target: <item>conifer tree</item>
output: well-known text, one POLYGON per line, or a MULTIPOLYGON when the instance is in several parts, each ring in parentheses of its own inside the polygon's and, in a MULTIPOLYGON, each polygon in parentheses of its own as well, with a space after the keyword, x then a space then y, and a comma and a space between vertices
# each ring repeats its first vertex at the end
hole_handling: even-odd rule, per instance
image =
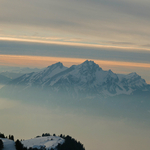
POLYGON ((3 142, 0 138, 0 150, 2 150, 4 146, 3 147, 3 142))
POLYGON ((23 145, 18 139, 15 143, 16 150, 23 150, 23 145))

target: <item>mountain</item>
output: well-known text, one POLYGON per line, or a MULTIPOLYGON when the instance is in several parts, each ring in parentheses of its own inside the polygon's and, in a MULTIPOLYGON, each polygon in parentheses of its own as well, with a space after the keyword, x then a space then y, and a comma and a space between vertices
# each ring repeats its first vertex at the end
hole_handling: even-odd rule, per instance
POLYGON ((30 68, 24 68, 16 67, 12 67, 12 69, 10 68, 1 68, 0 73, 0 75, 2 75, 11 79, 14 79, 19 77, 26 73, 37 72, 41 71, 42 70, 44 69, 32 68, 34 69, 30 68))
POLYGON ((5 76, 0 74, 0 84, 4 84, 8 83, 11 79, 5 76))
POLYGON ((23 103, 27 103, 35 105, 44 105, 44 107, 62 107, 66 108, 67 107, 73 110, 74 109, 86 110, 86 111, 95 113, 99 115, 102 114, 113 116, 111 115, 122 117, 121 116, 138 118, 141 115, 143 119, 149 116, 150 100, 150 86, 138 74, 134 72, 126 75, 113 73, 111 70, 105 71, 92 61, 87 60, 81 64, 72 66, 68 68, 64 66, 59 62, 48 67, 41 71, 37 72, 28 73, 21 76, 11 81, 6 85, 0 89, 0 97, 12 99, 22 101, 23 103))
POLYGON ((25 74, 20 77, 13 80, 10 84, 14 84, 27 86, 29 87, 34 86, 39 86, 43 87, 43 86, 47 81, 48 80, 54 76, 67 69, 67 67, 64 67, 62 63, 58 62, 60 63, 57 63, 47 67, 47 68, 42 71, 35 73, 37 72, 28 73, 30 74, 25 74))
POLYGON ((47 67, 47 68, 39 72, 34 72, 22 75, 22 76, 11 81, 8 86, 11 86, 13 89, 10 91, 14 91, 17 86, 20 86, 19 91, 27 90, 33 88, 38 88, 42 90, 48 90, 50 94, 51 93, 64 93, 71 96, 76 97, 83 95, 85 96, 83 97, 96 96, 101 96, 106 97, 120 95, 124 94, 126 95, 130 95, 137 91, 149 91, 149 85, 139 75, 135 73, 131 73, 126 75, 113 73, 111 70, 107 71, 105 71, 92 61, 90 61, 86 60, 86 61, 79 65, 74 65, 69 68, 66 67, 61 63, 60 62, 47 67))
POLYGON ((31 68, 25 67, 23 68, 19 67, 15 67, 11 66, 13 67, 1 66, 0 69, 0 73, 8 72, 15 73, 22 73, 20 74, 24 73, 23 74, 25 73, 38 72, 42 70, 43 69, 35 68, 31 68))

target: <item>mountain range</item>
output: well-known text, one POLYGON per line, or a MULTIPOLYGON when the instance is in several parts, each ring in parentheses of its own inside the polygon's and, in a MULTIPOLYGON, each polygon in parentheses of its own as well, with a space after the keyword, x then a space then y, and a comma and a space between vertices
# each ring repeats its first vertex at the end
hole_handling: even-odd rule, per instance
POLYGON ((11 67, 0 67, 0 75, 2 75, 8 78, 13 79, 17 78, 26 73, 37 72, 41 71, 43 69, 33 68, 27 68, 13 67, 9 68, 11 67))
POLYGON ((32 88, 30 87, 36 88, 40 88, 41 90, 45 89, 49 89, 49 92, 62 92, 62 91, 68 94, 72 93, 73 96, 81 95, 85 94, 85 96, 97 96, 97 95, 105 97, 110 96, 114 96, 123 94, 130 95, 134 93, 136 91, 149 91, 149 86, 144 79, 141 78, 138 74, 134 72, 126 75, 113 73, 111 70, 105 71, 92 61, 90 61, 86 60, 86 61, 79 65, 74 65, 69 68, 65 67, 62 63, 59 62, 50 66, 43 70, 38 72, 34 72, 25 74, 11 81, 7 86, 13 86, 14 91, 16 86, 21 86, 20 90, 26 90, 32 88))
POLYGON ((11 79, 5 76, 0 74, 0 84, 4 84, 8 83, 11 79))

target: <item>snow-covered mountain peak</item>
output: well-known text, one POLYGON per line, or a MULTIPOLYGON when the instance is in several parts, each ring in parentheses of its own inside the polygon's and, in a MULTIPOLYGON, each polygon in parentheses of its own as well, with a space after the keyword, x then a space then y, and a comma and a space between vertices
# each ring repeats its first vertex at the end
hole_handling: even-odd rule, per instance
POLYGON ((47 67, 48 68, 53 68, 60 67, 60 68, 64 67, 62 63, 60 62, 53 64, 47 67))
POLYGON ((55 64, 53 64, 50 66, 49 66, 43 70, 39 72, 35 72, 37 73, 33 72, 28 74, 25 74, 17 79, 15 79, 15 83, 17 80, 18 84, 22 82, 24 82, 27 86, 31 86, 37 84, 35 85, 40 85, 45 84, 43 83, 47 81, 47 79, 49 79, 57 74, 58 74, 63 71, 69 68, 66 68, 68 67, 63 66, 63 64, 59 62, 55 64))
POLYGON ((50 66, 49 66, 45 69, 39 73, 37 73, 37 77, 41 77, 42 79, 42 81, 44 81, 49 78, 50 78, 55 75, 67 69, 67 67, 63 66, 64 65, 60 62, 54 64, 50 66))
POLYGON ((94 63, 94 61, 90 61, 86 60, 86 61, 76 67, 82 75, 92 74, 96 74, 95 73, 98 69, 99 71, 102 70, 99 66, 98 64, 94 63))
POLYGON ((101 83, 105 83, 109 81, 114 82, 118 82, 119 79, 118 78, 117 74, 116 74, 110 70, 106 71, 105 71, 101 69, 102 70, 98 71, 98 75, 100 75, 96 78, 100 79, 101 77, 101 83))
POLYGON ((147 85, 146 81, 145 80, 140 77, 142 76, 140 76, 135 72, 131 73, 127 74, 128 75, 118 74, 118 75, 120 82, 126 86, 127 85, 131 87, 133 89, 137 88, 140 89, 138 88, 145 90, 145 88, 147 85))
POLYGON ((80 65, 91 65, 95 64, 94 61, 89 60, 91 61, 87 60, 85 61, 80 65))
POLYGON ((136 90, 140 90, 144 91, 148 90, 148 87, 144 79, 141 78, 138 74, 134 72, 126 75, 124 74, 116 74, 110 70, 106 71, 105 71, 92 61, 87 60, 81 64, 78 65, 74 65, 69 68, 65 67, 62 63, 59 62, 48 67, 42 71, 41 71, 37 73, 26 74, 23 76, 13 81, 12 83, 16 85, 25 85, 24 88, 29 88, 38 86, 40 88, 46 89, 50 89, 50 92, 56 91, 59 92, 63 91, 63 93, 66 92, 70 94, 70 96, 73 91, 76 95, 78 95, 83 92, 89 94, 103 95, 107 95, 112 96, 122 94, 130 94, 136 90))
POLYGON ((131 72, 133 73, 130 73, 126 76, 129 78, 134 78, 141 77, 135 72, 131 72))
POLYGON ((63 69, 63 68, 67 69, 67 67, 63 66, 64 65, 60 62, 53 64, 52 65, 47 67, 44 71, 46 71, 50 70, 51 71, 57 68, 63 69))
POLYGON ((108 75, 113 78, 118 78, 117 74, 114 73, 110 70, 109 69, 107 75, 108 75))
POLYGON ((94 61, 90 61, 86 60, 86 61, 79 65, 82 67, 84 67, 90 69, 96 68, 100 68, 98 64, 94 63, 94 61))

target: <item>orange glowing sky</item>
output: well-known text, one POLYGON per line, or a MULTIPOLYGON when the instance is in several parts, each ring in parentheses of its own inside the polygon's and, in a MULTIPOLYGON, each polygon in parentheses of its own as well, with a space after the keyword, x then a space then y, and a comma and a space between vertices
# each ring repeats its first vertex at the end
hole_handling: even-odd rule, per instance
MULTIPOLYGON (((54 57, 38 56, 20 55, 0 55, 0 65, 5 66, 11 66, 32 67, 38 67, 42 68, 58 62, 62 62, 64 65, 65 66, 69 67, 72 65, 76 65, 81 63, 85 61, 87 59, 80 58, 54 57)), ((148 63, 128 62, 118 61, 100 60, 92 59, 92 60, 105 70, 109 70, 110 69, 116 73, 130 73, 130 69, 132 73, 132 70, 139 72, 137 71, 142 70, 150 70, 150 64, 148 63)), ((146 82, 150 83, 149 81, 146 82)))
MULTIPOLYGON (((74 64, 79 64, 86 60, 86 59, 79 58, 75 58, 53 57, 39 56, 15 55, 0 55, 0 65, 15 66, 24 66, 41 67, 45 67, 45 66, 53 64, 53 63, 60 62, 64 63, 64 65, 69 66, 70 66, 74 64)), ((102 60, 98 60, 94 59, 93 61, 94 61, 101 66, 106 66, 111 68, 111 66, 115 66, 130 67, 145 68, 149 69, 150 68, 150 64, 148 63, 140 63, 128 62, 116 61, 102 60)))

